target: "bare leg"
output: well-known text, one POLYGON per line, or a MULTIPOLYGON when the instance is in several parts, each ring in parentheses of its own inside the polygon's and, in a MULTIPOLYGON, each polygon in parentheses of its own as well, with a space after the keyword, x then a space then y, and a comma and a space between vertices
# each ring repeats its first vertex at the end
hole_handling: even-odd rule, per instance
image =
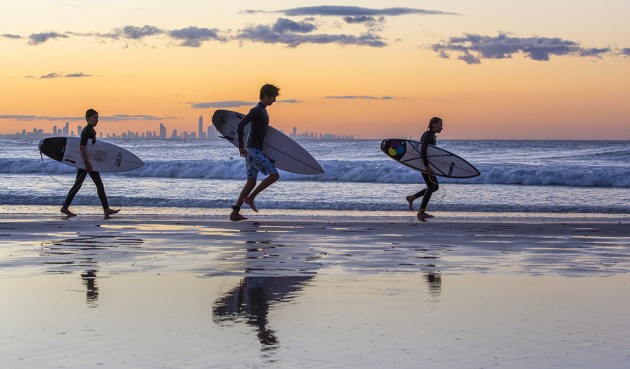
POLYGON ((415 196, 411 195, 406 197, 406 201, 408 202, 409 206, 409 210, 413 210, 413 203, 415 199, 415 196))
POLYGON ((254 199, 257 195, 268 187, 279 179, 279 174, 272 174, 266 178, 248 195, 243 199, 243 202, 250 206, 254 211, 258 211, 254 203, 254 199))
POLYGON ((244 200, 254 188, 256 184, 256 178, 248 178, 236 202, 230 215, 230 220, 235 221, 246 220, 247 218, 243 216, 239 213, 241 207, 244 202, 244 200))

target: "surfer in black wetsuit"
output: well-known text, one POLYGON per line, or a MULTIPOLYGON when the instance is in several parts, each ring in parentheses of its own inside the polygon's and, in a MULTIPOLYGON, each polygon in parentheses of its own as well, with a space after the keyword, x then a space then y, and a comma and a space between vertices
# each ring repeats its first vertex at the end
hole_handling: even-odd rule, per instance
POLYGON ((73 199, 80 189, 87 175, 89 174, 97 188, 97 192, 103 208, 106 220, 110 215, 118 213, 121 209, 110 209, 108 203, 103 183, 100 176, 99 172, 92 171, 92 167, 87 154, 86 146, 91 139, 93 144, 96 140, 96 133, 94 128, 98 123, 99 116, 97 111, 89 108, 86 112, 85 117, 88 124, 81 130, 80 143, 80 152, 85 165, 85 169, 77 169, 77 173, 75 181, 66 198, 60 212, 70 217, 77 216, 68 209, 71 203, 73 199))
POLYGON ((230 215, 230 220, 235 221, 243 220, 247 219, 239 213, 243 203, 247 204, 254 211, 258 211, 255 205, 254 200, 257 195, 273 183, 279 179, 279 174, 272 161, 262 152, 264 139, 269 125, 269 116, 267 112, 266 107, 271 105, 275 102, 280 90, 277 86, 270 84, 266 84, 261 88, 259 96, 260 101, 239 123, 237 127, 238 141, 240 156, 246 158, 247 180, 236 202, 232 207, 232 211, 230 215), (250 123, 250 127, 246 145, 244 145, 244 127, 250 123), (256 187, 257 178, 260 171, 268 176, 256 187))
POLYGON ((436 134, 441 132, 443 128, 442 118, 432 117, 429 123, 427 131, 424 132, 420 140, 422 144, 421 147, 421 155, 425 168, 425 172, 422 172, 422 176, 427 186, 428 187, 412 195, 406 197, 410 210, 413 210, 413 203, 415 199, 422 197, 421 205, 417 215, 417 217, 420 221, 424 221, 428 218, 433 218, 433 216, 425 212, 432 194, 439 189, 439 184, 436 176, 434 175, 428 160, 427 153, 427 148, 429 144, 436 145, 436 134))

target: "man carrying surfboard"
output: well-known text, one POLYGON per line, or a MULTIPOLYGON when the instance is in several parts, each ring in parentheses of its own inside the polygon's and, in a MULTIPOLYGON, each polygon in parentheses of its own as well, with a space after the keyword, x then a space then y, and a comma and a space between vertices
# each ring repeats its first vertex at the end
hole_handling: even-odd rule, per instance
POLYGON ((99 172, 92 171, 92 166, 88 157, 86 146, 91 139, 93 144, 96 140, 96 132, 94 128, 98 123, 99 117, 98 112, 93 109, 87 109, 85 117, 88 124, 81 130, 80 143, 80 152, 84 163, 85 169, 77 169, 77 173, 75 181, 66 198, 60 212, 70 217, 77 216, 68 209, 71 203, 73 199, 80 189, 86 176, 89 174, 97 188, 97 192, 103 208, 106 220, 110 216, 119 212, 121 209, 110 209, 108 203, 103 184, 99 172))
POLYGON ((436 134, 441 132, 443 128, 443 123, 441 118, 437 117, 430 118, 430 121, 427 129, 420 138, 421 144, 421 157, 425 167, 425 172, 422 172, 422 176, 427 186, 428 187, 412 195, 406 197, 410 210, 413 210, 413 203, 415 199, 422 197, 422 200, 420 208, 417 214, 417 218, 421 221, 424 221, 428 218, 434 218, 429 214, 425 212, 432 194, 439 189, 439 184, 437 178, 434 174, 428 160, 427 153, 428 145, 436 145, 436 134))
POLYGON ((279 179, 279 174, 272 161, 262 152, 264 139, 269 125, 269 117, 266 108, 275 102, 280 90, 278 87, 272 84, 266 84, 261 87, 259 97, 259 103, 245 116, 241 120, 238 124, 237 131, 240 156, 246 159, 247 180, 235 204, 230 215, 230 221, 238 221, 248 219, 240 214, 240 210, 243 203, 247 204, 252 210, 257 211, 254 201, 255 197, 261 192, 279 179), (256 187, 257 178, 260 171, 268 176, 256 187), (246 145, 244 143, 244 127, 251 123, 246 145))

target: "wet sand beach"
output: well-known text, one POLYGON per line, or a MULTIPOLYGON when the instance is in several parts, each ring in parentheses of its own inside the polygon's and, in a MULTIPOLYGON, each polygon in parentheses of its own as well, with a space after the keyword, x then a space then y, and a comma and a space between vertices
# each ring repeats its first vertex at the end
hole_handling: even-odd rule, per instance
POLYGON ((124 215, 106 221, 92 214, 67 220, 57 215, 3 215, 0 224, 0 327, 0 362, 4 368, 350 368, 490 368, 627 368, 630 364, 630 229, 627 218, 582 220, 443 217, 424 224, 401 217, 316 217, 256 216, 250 221, 232 223, 218 216, 124 215))

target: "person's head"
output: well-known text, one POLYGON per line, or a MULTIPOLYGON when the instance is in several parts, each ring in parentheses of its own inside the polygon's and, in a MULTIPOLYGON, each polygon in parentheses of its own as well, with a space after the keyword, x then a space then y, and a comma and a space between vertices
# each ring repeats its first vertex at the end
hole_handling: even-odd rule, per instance
POLYGON ((85 114, 86 121, 93 126, 96 126, 98 122, 99 116, 97 111, 93 109, 88 109, 85 114))
POLYGON ((276 101, 276 97, 280 95, 280 88, 272 84, 266 84, 261 87, 260 92, 260 101, 267 106, 268 106, 272 104, 276 101))
POLYGON ((431 130, 436 133, 440 133, 442 131, 443 125, 442 119, 438 117, 432 117, 429 122, 428 129, 429 130, 431 130))

